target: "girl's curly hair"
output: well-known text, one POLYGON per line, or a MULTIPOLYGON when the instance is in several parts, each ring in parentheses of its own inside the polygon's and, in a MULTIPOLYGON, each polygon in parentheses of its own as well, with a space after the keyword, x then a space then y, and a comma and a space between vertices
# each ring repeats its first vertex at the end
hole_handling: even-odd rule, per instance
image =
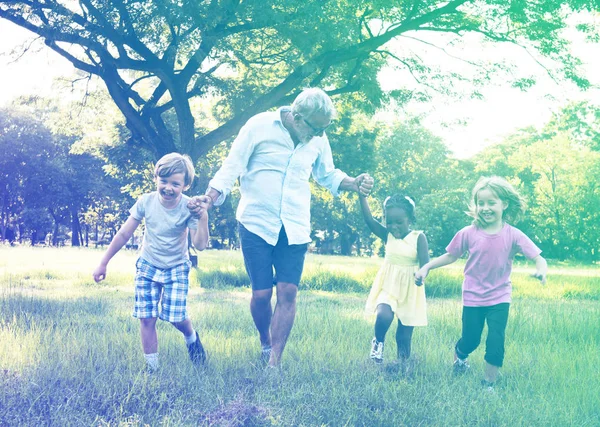
POLYGON ((383 204, 384 211, 390 208, 395 207, 403 209, 406 213, 411 223, 416 223, 415 208, 415 202, 410 197, 400 194, 396 194, 387 197, 384 201, 383 204))

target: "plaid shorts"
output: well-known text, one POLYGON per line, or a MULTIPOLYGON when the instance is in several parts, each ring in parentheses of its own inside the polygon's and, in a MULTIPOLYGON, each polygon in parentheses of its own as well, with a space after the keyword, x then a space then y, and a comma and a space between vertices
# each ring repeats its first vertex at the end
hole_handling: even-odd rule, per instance
POLYGON ((184 321, 187 317, 186 310, 186 300, 189 282, 188 277, 191 263, 187 261, 174 267, 166 269, 157 268, 140 257, 136 263, 135 288, 135 303, 133 317, 142 319, 160 317, 160 319, 171 323, 184 321), (159 316, 159 301, 161 306, 159 316))

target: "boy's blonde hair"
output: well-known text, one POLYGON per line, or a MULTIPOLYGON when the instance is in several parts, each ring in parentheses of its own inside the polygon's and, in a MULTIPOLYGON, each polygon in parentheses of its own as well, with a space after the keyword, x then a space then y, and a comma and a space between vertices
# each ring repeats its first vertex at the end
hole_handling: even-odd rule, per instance
POLYGON ((472 195, 467 214, 473 218, 473 224, 479 227, 484 225, 477 214, 477 195, 482 189, 487 189, 496 195, 499 199, 507 204, 507 208, 504 210, 503 219, 510 223, 517 223, 526 209, 526 202, 519 194, 509 182, 502 178, 497 176, 480 177, 472 191, 472 195))
POLYGON ((166 155, 159 159, 155 166, 154 173, 155 177, 168 177, 177 173, 184 173, 184 183, 186 188, 190 187, 193 181, 195 174, 194 167, 191 158, 187 155, 173 152, 166 155))

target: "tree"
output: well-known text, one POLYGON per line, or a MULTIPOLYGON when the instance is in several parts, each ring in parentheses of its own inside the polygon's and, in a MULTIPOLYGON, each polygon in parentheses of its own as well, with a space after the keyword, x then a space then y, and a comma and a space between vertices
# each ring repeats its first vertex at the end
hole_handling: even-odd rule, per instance
POLYGON ((592 152, 586 147, 576 144, 564 134, 560 134, 548 140, 537 141, 530 145, 521 147, 510 160, 516 169, 531 169, 537 178, 533 196, 530 200, 529 214, 532 220, 533 233, 541 243, 545 252, 552 257, 564 259, 584 254, 590 250, 581 247, 581 236, 588 233, 597 236, 597 226, 586 217, 583 210, 584 204, 581 194, 594 189, 595 185, 590 186, 588 182, 589 172, 599 160, 598 154, 592 152))
POLYGON ((524 219, 517 226, 538 243, 548 257, 563 259, 572 258, 589 261, 598 258, 598 248, 600 244, 600 216, 597 208, 600 202, 599 174, 600 170, 600 155, 597 151, 599 138, 597 119, 598 107, 588 103, 570 103, 557 112, 541 130, 530 128, 521 130, 510 136, 500 144, 488 148, 475 157, 476 171, 483 175, 500 175, 512 182, 528 202, 528 209, 524 219))
MULTIPOLYGON (((569 0, 540 2, 484 0, 455 0, 440 2, 435 0, 319 1, 234 0, 188 1, 84 0, 77 2, 62 0, 0 0, 0 16, 40 36, 49 47, 70 61, 79 70, 102 79, 115 103, 125 117, 132 149, 147 148, 155 158, 173 150, 188 153, 195 160, 209 152, 212 147, 236 133, 249 117, 259 112, 290 101, 302 86, 324 86, 330 94, 356 93, 352 101, 370 110, 385 101, 388 95, 402 102, 412 98, 424 98, 427 86, 442 91, 452 91, 453 82, 467 79, 480 85, 507 68, 506 64, 464 60, 477 71, 470 77, 447 70, 440 70, 409 49, 397 52, 390 48, 392 41, 419 40, 429 46, 433 44, 420 36, 431 32, 462 36, 475 33, 487 41, 513 43, 558 62, 557 78, 567 78, 585 89, 590 83, 578 73, 579 60, 570 55, 568 42, 564 37, 565 20, 573 13, 598 9, 597 1, 569 0), (388 60, 414 77, 419 87, 383 94, 377 80, 377 72, 388 60), (214 111, 219 123, 211 129, 198 129, 190 100, 197 96, 203 104, 214 95, 219 98, 214 111)), ((521 75, 515 67, 513 84, 522 88, 532 85, 530 77, 521 75)), ((597 34, 593 25, 582 25, 577 28, 593 37, 597 34)), ((439 47, 442 54, 447 47, 439 47)))
POLYGON ((43 177, 46 166, 53 154, 52 136, 48 130, 41 122, 26 115, 0 110, 0 196, 1 218, 0 228, 2 240, 6 237, 6 229, 18 227, 25 208, 37 209, 49 195, 42 191, 33 198, 28 197, 27 189, 37 185, 38 177, 43 177))
MULTIPOLYGON (((436 191, 441 194, 462 187, 465 174, 460 163, 448 157, 448 150, 440 140, 425 129, 417 119, 408 119, 402 122, 384 123, 370 120, 356 111, 344 112, 334 133, 330 137, 336 165, 351 175, 367 170, 375 178, 375 188, 371 198, 371 207, 374 216, 383 221, 382 203, 387 196, 398 193, 410 196, 417 202, 417 227, 426 230, 431 226, 440 226, 440 220, 420 205, 420 201, 429 194, 436 191), (346 119, 345 115, 352 116, 353 120, 346 119)), ((311 206, 313 237, 318 242, 320 251, 331 253, 339 251, 342 255, 349 255, 353 248, 370 248, 374 240, 363 219, 355 195, 343 194, 338 198, 334 198, 326 191, 314 186, 312 190, 313 202, 311 206)))
POLYGON ((110 194, 109 187, 118 188, 105 174, 100 160, 88 154, 71 152, 75 138, 52 133, 40 120, 26 113, 0 110, 0 177, 0 193, 2 213, 2 238, 7 227, 12 224, 22 224, 22 229, 30 233, 33 245, 44 236, 48 231, 52 230, 52 244, 58 244, 59 226, 69 224, 71 229, 71 245, 76 246, 81 245, 82 231, 80 216, 84 211, 89 209, 106 194, 110 194))
POLYGON ((593 149, 600 151, 600 106, 587 101, 574 102, 562 108, 559 112, 555 113, 550 121, 545 127, 543 134, 544 137, 551 138, 562 132, 566 132, 573 141, 584 144, 593 149))
POLYGON ((470 196, 470 192, 468 187, 464 185, 457 189, 434 190, 432 193, 425 195, 418 206, 418 211, 419 215, 418 220, 420 225, 428 239, 429 247, 434 256, 439 256, 445 253, 445 249, 457 232, 472 222, 472 219, 465 214, 467 210, 470 196))

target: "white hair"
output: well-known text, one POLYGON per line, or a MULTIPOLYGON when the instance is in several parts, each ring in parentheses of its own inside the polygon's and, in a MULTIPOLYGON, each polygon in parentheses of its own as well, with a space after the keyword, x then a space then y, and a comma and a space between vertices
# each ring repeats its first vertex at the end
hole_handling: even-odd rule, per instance
POLYGON ((296 98, 291 106, 293 114, 298 114, 305 118, 309 118, 315 114, 321 114, 331 119, 335 118, 337 114, 336 110, 329 96, 320 88, 305 88, 296 98))

